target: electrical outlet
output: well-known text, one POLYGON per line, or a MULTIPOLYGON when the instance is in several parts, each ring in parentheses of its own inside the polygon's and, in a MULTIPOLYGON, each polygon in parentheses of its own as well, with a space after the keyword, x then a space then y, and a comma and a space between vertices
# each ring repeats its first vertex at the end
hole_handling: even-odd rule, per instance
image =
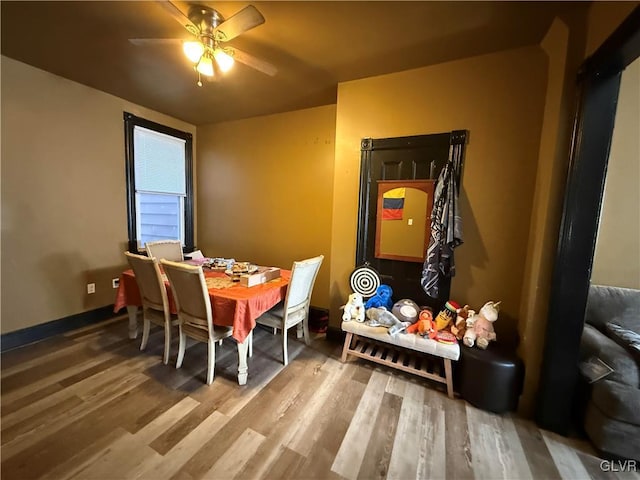
POLYGON ((113 289, 117 289, 119 286, 119 278, 113 278, 112 281, 112 287, 113 289))
POLYGON ((94 294, 95 292, 95 283, 88 283, 87 286, 87 294, 94 294))

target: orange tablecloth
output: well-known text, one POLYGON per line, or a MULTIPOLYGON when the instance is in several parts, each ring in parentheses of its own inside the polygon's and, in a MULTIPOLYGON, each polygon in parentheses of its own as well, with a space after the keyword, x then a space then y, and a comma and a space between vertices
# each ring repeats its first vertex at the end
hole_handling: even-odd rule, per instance
MULTIPOLYGON (((256 325, 255 319, 284 299, 291 274, 290 270, 281 270, 281 278, 264 284, 251 287, 246 287, 236 284, 230 287, 221 289, 209 288, 209 294, 212 306, 213 321, 216 325, 233 327, 233 338, 242 343, 256 325)), ((140 293, 132 270, 127 270, 121 274, 114 307, 114 311, 117 312, 126 306, 141 306, 140 293)), ((224 273, 204 269, 205 277, 225 277, 224 273)), ((171 311, 176 312, 174 300, 168 282, 166 282, 171 311)))

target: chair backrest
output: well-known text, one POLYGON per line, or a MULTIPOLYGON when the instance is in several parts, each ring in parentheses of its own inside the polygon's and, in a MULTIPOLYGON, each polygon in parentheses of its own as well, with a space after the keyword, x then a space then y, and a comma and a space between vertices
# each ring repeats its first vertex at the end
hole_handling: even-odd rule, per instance
POLYGON ((285 309, 289 311, 303 307, 307 307, 310 302, 314 284, 318 272, 323 260, 324 256, 322 255, 302 261, 294 261, 291 276, 285 300, 285 309))
POLYGON ((149 257, 155 257, 158 261, 162 259, 167 259, 165 260, 180 262, 184 260, 182 245, 180 240, 160 240, 162 241, 148 242, 145 245, 146 250, 149 257))
POLYGON ((152 258, 135 254, 125 251, 125 255, 131 268, 133 269, 140 292, 143 306, 152 308, 156 310, 169 312, 168 298, 166 290, 159 267, 158 263, 152 258))
POLYGON ((186 264, 173 262, 165 260, 160 260, 161 264, 169 280, 176 305, 178 316, 182 324, 197 328, 206 332, 210 335, 212 331, 212 313, 208 290, 203 271, 201 266, 194 266, 186 264))

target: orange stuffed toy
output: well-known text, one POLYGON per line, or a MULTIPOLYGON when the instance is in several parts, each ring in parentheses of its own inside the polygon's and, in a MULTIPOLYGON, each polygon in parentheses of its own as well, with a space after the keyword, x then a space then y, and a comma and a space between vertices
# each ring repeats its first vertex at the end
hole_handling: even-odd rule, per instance
POLYGON ((433 340, 437 335, 436 325, 433 319, 433 314, 430 308, 425 308, 420 311, 418 319, 415 323, 406 328, 407 333, 417 333, 424 336, 426 335, 433 340))

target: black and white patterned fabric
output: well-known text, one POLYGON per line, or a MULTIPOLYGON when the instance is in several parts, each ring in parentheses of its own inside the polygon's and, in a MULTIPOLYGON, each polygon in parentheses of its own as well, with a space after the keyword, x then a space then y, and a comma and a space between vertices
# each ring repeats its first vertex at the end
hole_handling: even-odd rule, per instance
POLYGON ((457 181, 459 177, 462 159, 462 149, 460 145, 452 145, 450 149, 449 160, 441 172, 437 182, 434 194, 434 201, 431 219, 431 233, 421 276, 421 285, 427 295, 433 298, 438 298, 440 277, 451 277, 455 275, 455 267, 453 250, 463 243, 462 232, 462 221, 458 207, 458 188, 457 181))

